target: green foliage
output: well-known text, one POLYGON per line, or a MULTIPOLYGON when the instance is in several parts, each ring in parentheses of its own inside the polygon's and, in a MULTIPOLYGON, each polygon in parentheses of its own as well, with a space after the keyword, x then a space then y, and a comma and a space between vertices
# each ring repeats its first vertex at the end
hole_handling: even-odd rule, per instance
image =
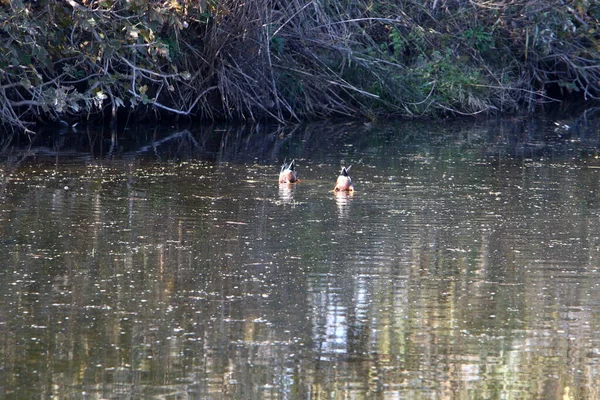
POLYGON ((484 53, 495 47, 493 32, 487 31, 487 27, 481 26, 475 26, 464 31, 463 36, 467 41, 469 41, 476 50, 481 53, 484 53))
MULTIPOLYGON (((394 57, 400 59, 409 46, 409 42, 402 35, 398 29, 393 29, 389 35, 389 39, 390 43, 388 44, 392 46, 394 57)), ((383 47, 388 45, 387 43, 382 45, 383 47)))

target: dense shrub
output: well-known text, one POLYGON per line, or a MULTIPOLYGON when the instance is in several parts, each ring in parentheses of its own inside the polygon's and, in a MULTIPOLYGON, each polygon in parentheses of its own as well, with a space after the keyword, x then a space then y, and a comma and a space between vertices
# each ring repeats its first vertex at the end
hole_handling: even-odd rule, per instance
POLYGON ((85 119, 117 120, 120 115, 139 118, 190 117, 209 119, 270 119, 281 121, 347 116, 376 117, 380 115, 408 116, 510 112, 535 108, 538 104, 570 96, 596 100, 600 94, 600 67, 598 23, 600 16, 599 2, 583 0, 508 0, 497 2, 478 0, 438 0, 390 2, 335 0, 178 0, 0 0, 0 116, 5 127, 20 131, 34 128, 36 121, 70 123, 85 119))

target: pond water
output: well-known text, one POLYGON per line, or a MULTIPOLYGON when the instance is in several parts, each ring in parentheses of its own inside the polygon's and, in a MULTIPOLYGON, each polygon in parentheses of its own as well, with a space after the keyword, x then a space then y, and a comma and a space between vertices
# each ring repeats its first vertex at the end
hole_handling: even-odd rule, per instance
POLYGON ((285 128, 258 127, 238 128, 209 127, 182 131, 141 130, 134 141, 125 141, 119 133, 64 132, 3 149, 0 173, 0 398, 119 399, 163 398, 167 399, 448 398, 600 398, 600 171, 598 122, 515 119, 435 124, 416 123, 347 124, 331 123, 285 128), (356 192, 336 196, 331 190, 342 165, 350 165, 356 192), (279 186, 277 176, 283 159, 295 159, 301 183, 279 186))

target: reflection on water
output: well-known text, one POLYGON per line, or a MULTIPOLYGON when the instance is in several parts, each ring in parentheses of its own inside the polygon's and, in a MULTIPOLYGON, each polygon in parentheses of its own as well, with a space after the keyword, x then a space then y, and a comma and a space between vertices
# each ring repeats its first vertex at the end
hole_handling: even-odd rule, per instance
POLYGON ((297 184, 295 183, 280 183, 279 186, 279 195, 280 201, 284 204, 293 204, 294 200, 294 192, 297 184))
POLYGON ((353 199, 354 192, 337 191, 339 192, 334 192, 335 200, 337 206, 338 212, 338 216, 342 219, 348 218, 350 214, 350 205, 353 199))
MULTIPOLYGON (((32 145, 5 154, 0 174, 0 394, 10 398, 549 398, 598 398, 600 355, 600 284, 597 279, 600 263, 600 162, 595 153, 600 137, 591 124, 561 141, 553 125, 524 121, 446 125, 443 132, 432 126, 313 125, 292 131, 178 133, 138 143, 110 145, 111 157, 98 157, 76 147, 66 156, 59 154, 65 144, 32 145), (302 160, 301 184, 278 186, 277 175, 283 158, 302 160), (332 194, 341 159, 353 165, 356 194, 332 194)), ((96 141, 91 150, 104 154, 96 141)))

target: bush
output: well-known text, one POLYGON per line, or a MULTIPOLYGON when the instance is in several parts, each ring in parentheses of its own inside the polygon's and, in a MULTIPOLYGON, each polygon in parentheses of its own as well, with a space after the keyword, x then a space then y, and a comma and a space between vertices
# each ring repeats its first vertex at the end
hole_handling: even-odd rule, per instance
POLYGON ((511 0, 500 3, 468 0, 438 0, 377 3, 356 1, 210 0, 60 0, 18 1, 0 0, 0 116, 5 127, 20 131, 33 129, 36 122, 72 123, 84 119, 117 120, 120 115, 139 118, 190 117, 214 120, 254 120, 265 118, 281 122, 340 116, 412 116, 514 112, 562 97, 599 98, 600 64, 598 50, 600 7, 597 2, 578 0, 565 4, 559 0, 511 0))

